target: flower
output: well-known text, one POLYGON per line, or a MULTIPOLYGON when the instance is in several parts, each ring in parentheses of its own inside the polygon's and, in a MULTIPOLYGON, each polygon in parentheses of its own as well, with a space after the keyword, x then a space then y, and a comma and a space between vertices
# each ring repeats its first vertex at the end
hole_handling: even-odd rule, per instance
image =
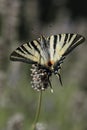
POLYGON ((38 91, 47 89, 50 85, 51 89, 51 92, 53 92, 53 90, 51 84, 50 79, 49 79, 52 74, 52 72, 48 69, 44 67, 40 66, 42 65, 36 64, 32 64, 32 69, 31 70, 32 74, 31 72, 32 82, 31 80, 32 88, 33 88, 38 91))

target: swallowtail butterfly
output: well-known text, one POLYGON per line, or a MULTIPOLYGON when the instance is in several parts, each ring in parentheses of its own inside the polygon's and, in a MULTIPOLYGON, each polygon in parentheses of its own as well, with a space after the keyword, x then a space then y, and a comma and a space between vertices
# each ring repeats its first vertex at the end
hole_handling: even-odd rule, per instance
MULTIPOLYGON (((83 42, 85 41, 85 38, 82 36, 78 34, 71 34, 67 33, 69 34, 63 34, 53 35, 49 37, 45 38, 47 37, 42 36, 36 40, 30 41, 32 42, 25 43, 19 47, 14 51, 12 53, 10 56, 10 60, 15 61, 20 61, 25 62, 31 64, 32 64, 32 70, 31 68, 32 74, 31 73, 32 79, 32 87, 37 90, 45 90, 49 85, 52 88, 50 80, 51 79, 49 79, 53 72, 57 77, 58 75, 59 80, 62 86, 62 82, 60 74, 61 65, 63 62, 63 61, 70 52, 83 42)), ((54 91, 52 89, 50 90, 54 91)))

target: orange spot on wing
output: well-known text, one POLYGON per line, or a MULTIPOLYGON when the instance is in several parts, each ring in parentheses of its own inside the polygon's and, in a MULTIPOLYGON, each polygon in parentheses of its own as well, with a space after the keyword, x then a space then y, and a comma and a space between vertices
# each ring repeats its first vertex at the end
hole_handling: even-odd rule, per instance
POLYGON ((54 61, 49 61, 47 64, 47 66, 51 67, 54 63, 54 61))

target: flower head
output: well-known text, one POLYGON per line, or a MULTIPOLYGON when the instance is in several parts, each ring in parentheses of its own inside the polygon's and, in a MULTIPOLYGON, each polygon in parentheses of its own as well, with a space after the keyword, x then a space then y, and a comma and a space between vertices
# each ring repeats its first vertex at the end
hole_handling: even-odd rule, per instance
MULTIPOLYGON (((33 88, 38 91, 47 89, 49 86, 52 88, 51 83, 49 79, 52 74, 52 72, 51 71, 47 69, 42 67, 41 65, 37 64, 33 64, 32 67, 31 71, 32 73, 31 72, 32 79, 32 83, 31 81, 32 87, 33 88)), ((52 89, 51 90, 52 92, 52 89)))

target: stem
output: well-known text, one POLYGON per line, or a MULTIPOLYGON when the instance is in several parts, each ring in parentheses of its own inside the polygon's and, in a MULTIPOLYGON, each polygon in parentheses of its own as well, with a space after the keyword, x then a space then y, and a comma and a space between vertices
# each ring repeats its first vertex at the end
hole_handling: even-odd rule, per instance
POLYGON ((37 109, 34 121, 32 128, 32 130, 35 130, 36 124, 38 121, 40 113, 41 107, 42 95, 42 89, 39 93, 38 104, 37 105, 37 109))

